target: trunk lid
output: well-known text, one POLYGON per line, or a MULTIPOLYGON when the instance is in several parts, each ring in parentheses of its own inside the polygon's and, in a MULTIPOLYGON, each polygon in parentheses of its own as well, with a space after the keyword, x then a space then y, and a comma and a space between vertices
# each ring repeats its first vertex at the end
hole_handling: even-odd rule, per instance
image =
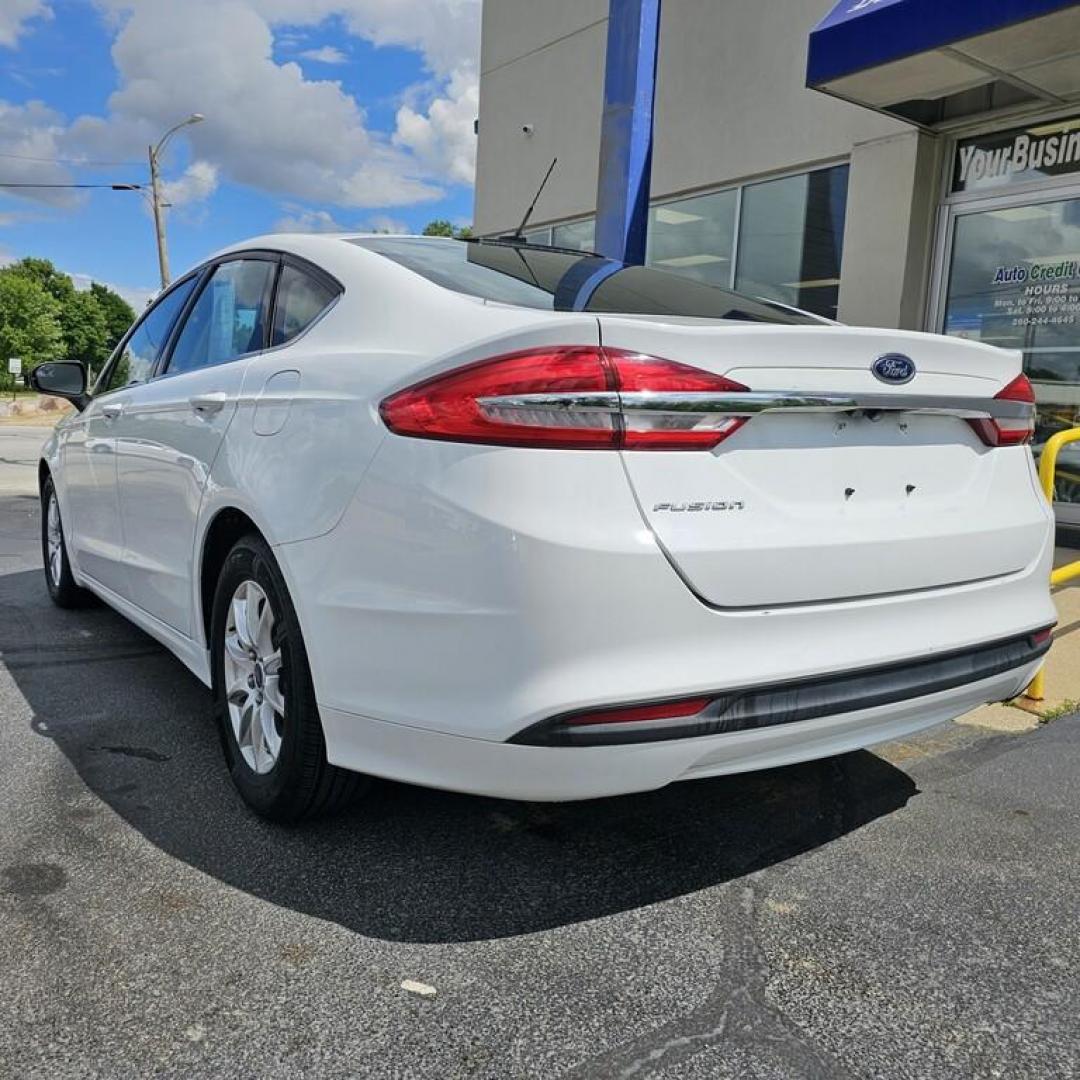
POLYGON ((720 607, 747 608, 847 600, 971 583, 1020 571, 1037 559, 1045 542, 1049 518, 1035 486, 1028 447, 987 447, 962 415, 890 410, 905 397, 946 401, 950 406, 990 399, 1020 373, 1020 354, 933 335, 833 326, 718 325, 704 320, 658 320, 619 316, 600 318, 604 346, 638 351, 724 375, 756 392, 777 391, 888 403, 882 410, 833 407, 821 412, 771 411, 758 414, 711 452, 623 451, 626 470, 646 522, 689 587, 707 602, 720 607), (871 369, 876 359, 891 352, 911 358, 917 373, 903 386, 878 380, 871 369))

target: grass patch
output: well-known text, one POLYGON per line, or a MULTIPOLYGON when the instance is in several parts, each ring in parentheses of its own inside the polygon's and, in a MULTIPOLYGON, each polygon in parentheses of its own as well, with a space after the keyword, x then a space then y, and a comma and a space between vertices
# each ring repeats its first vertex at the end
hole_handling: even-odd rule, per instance
POLYGON ((1074 699, 1067 699, 1045 710, 1040 710, 1039 715, 1043 722, 1049 722, 1071 713, 1080 712, 1080 700, 1074 699))

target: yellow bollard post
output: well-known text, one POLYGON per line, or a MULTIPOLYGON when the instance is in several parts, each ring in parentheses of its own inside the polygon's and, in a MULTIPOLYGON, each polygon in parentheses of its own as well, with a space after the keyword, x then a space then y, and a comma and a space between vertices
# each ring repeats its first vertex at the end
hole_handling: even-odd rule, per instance
MULTIPOLYGON (((1048 500, 1053 504, 1055 475, 1058 455, 1063 446, 1070 443, 1080 441, 1080 427, 1075 427, 1058 433, 1050 438, 1045 445, 1039 463, 1039 473, 1040 483, 1048 500)), ((1062 584, 1080 576, 1080 560, 1058 568, 1052 572, 1050 580, 1051 587, 1062 584)), ((1040 702, 1045 699, 1045 661, 1023 695, 1030 700, 1040 702)))

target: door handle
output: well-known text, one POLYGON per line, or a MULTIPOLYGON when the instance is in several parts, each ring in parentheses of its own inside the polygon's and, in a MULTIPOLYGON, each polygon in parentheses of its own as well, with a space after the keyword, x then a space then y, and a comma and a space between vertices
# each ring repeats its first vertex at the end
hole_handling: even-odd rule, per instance
POLYGON ((113 420, 120 416, 124 408, 123 402, 112 402, 101 405, 101 413, 105 420, 113 420))
POLYGON ((189 402, 193 410, 200 415, 209 415, 219 412, 226 404, 229 396, 223 392, 213 392, 191 397, 189 402))

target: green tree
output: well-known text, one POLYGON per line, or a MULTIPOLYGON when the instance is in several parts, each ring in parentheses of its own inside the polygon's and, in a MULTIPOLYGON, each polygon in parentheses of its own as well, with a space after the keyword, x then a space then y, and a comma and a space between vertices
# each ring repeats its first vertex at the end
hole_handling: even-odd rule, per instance
POLYGON ((92 283, 89 291, 77 291, 71 278, 56 268, 52 262, 44 258, 26 257, 12 264, 2 272, 31 282, 46 292, 58 305, 57 315, 62 337, 62 346, 57 356, 82 362, 91 370, 99 369, 115 346, 134 320, 135 314, 129 305, 114 291, 99 283, 92 283))
POLYGON ((426 236, 449 237, 463 239, 472 238, 472 229, 468 226, 456 228, 447 219, 435 219, 424 227, 422 235, 426 236))
POLYGON ((23 275, 36 281, 61 305, 67 302, 76 290, 71 278, 57 269, 50 260, 36 257, 25 257, 6 268, 7 272, 23 275))
POLYGON ((447 237, 454 237, 454 229, 452 225, 448 220, 442 219, 437 219, 428 223, 423 230, 422 235, 426 236, 447 237))
POLYGON ((88 291, 76 291, 60 306, 59 319, 62 333, 65 359, 81 361, 89 370, 98 370, 110 354, 109 329, 104 310, 95 295, 88 291))
POLYGON ((107 329, 107 350, 111 351, 134 321, 136 316, 134 310, 119 294, 101 283, 93 282, 90 287, 90 292, 95 298, 105 317, 107 329))
POLYGON ((0 271, 0 359, 5 376, 8 358, 17 357, 22 358, 24 373, 46 360, 57 359, 63 355, 63 337, 60 322, 60 304, 35 277, 13 272, 11 267, 0 271))

